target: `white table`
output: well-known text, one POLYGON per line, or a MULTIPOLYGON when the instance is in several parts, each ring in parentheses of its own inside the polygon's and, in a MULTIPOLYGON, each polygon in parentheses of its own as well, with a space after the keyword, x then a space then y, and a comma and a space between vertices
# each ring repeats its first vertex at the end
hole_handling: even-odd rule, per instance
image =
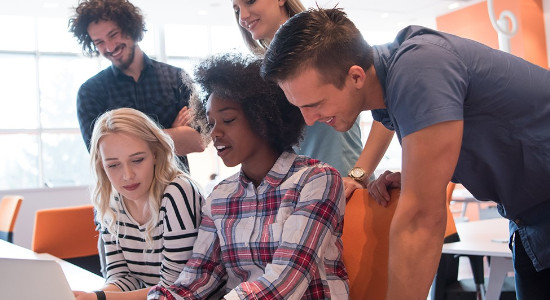
POLYGON ((2 240, 0 240, 0 257, 11 258, 30 259, 53 260, 59 262, 70 286, 72 290, 89 291, 97 290, 103 287, 105 281, 103 278, 95 274, 77 266, 46 253, 40 254, 33 252, 33 251, 2 240))
MULTIPOLYGON (((478 212, 481 210, 480 205, 481 202, 476 199, 468 190, 458 183, 453 192, 451 201, 462 203, 462 207, 460 211, 460 215, 458 218, 458 220, 463 221, 468 221, 468 218, 466 216, 467 207, 469 203, 475 203, 478 207, 478 212)), ((456 217, 455 216, 455 220, 457 220, 456 217)), ((455 211, 452 212, 455 213, 455 211)))
POLYGON ((498 300, 500 296, 503 283, 508 273, 513 271, 512 253, 508 247, 509 233, 508 227, 509 221, 503 218, 497 218, 486 220, 458 223, 456 225, 461 242, 448 243, 443 245, 443 253, 486 256, 490 257, 489 275, 487 289, 485 295, 485 300, 498 300))

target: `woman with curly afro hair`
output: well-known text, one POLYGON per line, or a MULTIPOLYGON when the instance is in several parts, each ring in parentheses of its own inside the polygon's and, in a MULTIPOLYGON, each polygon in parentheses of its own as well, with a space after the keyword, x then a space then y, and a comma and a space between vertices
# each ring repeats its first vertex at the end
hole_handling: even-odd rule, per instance
POLYGON ((254 133, 278 152, 291 151, 293 146, 298 144, 305 123, 299 109, 288 103, 282 90, 275 85, 264 81, 259 75, 260 61, 250 56, 240 56, 236 54, 227 54, 217 57, 211 57, 198 66, 195 72, 196 81, 202 88, 204 98, 198 103, 190 103, 196 113, 196 120, 201 128, 209 129, 202 132, 207 134, 209 139, 211 126, 206 115, 209 98, 214 94, 218 98, 230 100, 241 106, 244 115, 254 133))
POLYGON ((220 182, 213 190, 203 207, 201 224, 192 255, 175 285, 168 287, 154 287, 149 294, 149 299, 242 299, 349 299, 347 276, 342 257, 342 243, 341 239, 345 201, 342 179, 334 168, 317 160, 295 154, 292 148, 299 140, 304 123, 298 108, 289 104, 283 93, 276 84, 266 82, 259 75, 260 61, 231 53, 210 58, 199 65, 195 73, 197 81, 202 88, 203 98, 197 105, 195 118, 207 131, 220 157, 227 166, 241 165, 241 171, 220 182))

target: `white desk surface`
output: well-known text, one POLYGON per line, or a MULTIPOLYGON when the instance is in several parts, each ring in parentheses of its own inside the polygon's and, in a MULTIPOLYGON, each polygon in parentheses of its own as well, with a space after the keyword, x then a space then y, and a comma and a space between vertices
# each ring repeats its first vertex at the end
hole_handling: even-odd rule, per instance
POLYGON ((0 257, 11 258, 30 259, 53 260, 59 262, 70 286, 72 290, 90 291, 97 290, 104 286, 104 279, 97 275, 84 269, 72 264, 46 253, 40 254, 33 252, 33 251, 2 240, 0 240, 0 257))
POLYGON ((453 190, 452 199, 453 200, 465 201, 469 201, 474 202, 472 201, 477 201, 475 197, 465 188, 461 185, 457 185, 457 187, 453 190))
POLYGON ((466 222, 456 224, 457 230, 460 238, 460 242, 448 243, 443 245, 442 253, 489 256, 498 257, 512 257, 511 251, 508 247, 509 235, 508 225, 509 221, 503 218, 497 218, 485 220, 466 222))
POLYGON ((489 271, 489 275, 486 292, 483 299, 490 300, 499 300, 504 280, 508 273, 513 271, 512 253, 508 246, 509 236, 509 220, 502 218, 484 220, 460 223, 455 224, 461 241, 452 243, 443 244, 443 253, 488 256, 492 257, 489 271))

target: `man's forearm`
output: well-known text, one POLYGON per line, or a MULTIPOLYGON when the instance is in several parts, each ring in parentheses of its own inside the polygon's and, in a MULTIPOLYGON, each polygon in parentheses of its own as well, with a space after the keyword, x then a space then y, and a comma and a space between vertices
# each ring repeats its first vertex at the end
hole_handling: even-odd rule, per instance
MULTIPOLYGON (((440 258, 446 223, 446 215, 444 211, 436 216, 431 216, 416 214, 405 207, 398 207, 393 219, 390 233, 389 276, 388 291, 386 299, 396 300, 400 299, 409 300, 414 299, 425 300, 437 269, 440 258)), ((405 204, 408 200, 401 198, 398 205, 405 204)))
POLYGON ((364 169, 368 175, 363 183, 363 187, 368 183, 368 179, 375 170, 385 153, 393 137, 394 132, 384 127, 382 123, 375 121, 373 121, 371 129, 363 150, 360 155, 355 165, 356 167, 360 167, 364 169))
POLYGON ((462 139, 463 121, 449 121, 433 125, 409 134, 402 139, 403 150, 400 199, 392 222, 390 234, 389 287, 387 299, 426 299, 440 259, 446 224, 447 213, 446 188, 453 173, 458 159, 462 139))
POLYGON ((349 177, 343 178, 344 182, 346 199, 349 199, 355 190, 359 188, 366 188, 372 175, 386 151, 393 137, 394 132, 385 128, 380 122, 375 121, 374 120, 365 145, 357 161, 354 166, 361 168, 365 171, 365 175, 361 180, 353 179, 349 177))

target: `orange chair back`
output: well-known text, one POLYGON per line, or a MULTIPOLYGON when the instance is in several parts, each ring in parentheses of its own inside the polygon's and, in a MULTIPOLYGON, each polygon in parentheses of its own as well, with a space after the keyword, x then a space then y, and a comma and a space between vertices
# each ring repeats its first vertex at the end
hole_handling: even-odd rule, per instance
POLYGON ((395 188, 390 191, 391 200, 387 208, 377 204, 369 194, 367 189, 359 189, 354 192, 346 207, 342 240, 344 245, 343 254, 344 262, 349 276, 350 292, 350 299, 354 300, 369 299, 374 300, 385 299, 388 282, 389 238, 390 224, 397 206, 400 190, 395 188))
MULTIPOLYGON (((372 300, 385 299, 388 283, 389 243, 390 225, 398 203, 400 193, 400 189, 389 190, 391 199, 388 207, 382 207, 369 195, 367 189, 359 189, 354 192, 346 207, 342 240, 344 248, 343 253, 344 262, 349 276, 350 292, 350 300, 357 300, 367 299, 372 300)), ((453 217, 447 204, 447 224, 445 237, 452 235, 457 232, 453 217)))
POLYGON ((452 199, 452 195, 455 188, 456 184, 452 182, 449 182, 446 192, 447 202, 447 218, 445 236, 446 239, 454 235, 458 235, 454 219, 454 217, 450 209, 450 203, 452 199))
POLYGON ((449 182, 447 186, 446 193, 446 198, 448 203, 450 203, 452 200, 452 195, 456 186, 456 184, 452 182, 449 182))
POLYGON ((95 229, 93 205, 85 205, 83 206, 68 207, 38 210, 36 213, 32 246, 32 250, 38 253, 47 253, 63 259, 95 255, 98 254, 97 244, 98 240, 98 233, 95 229))
POLYGON ((2 198, 0 205, 0 238, 9 242, 13 242, 13 235, 15 224, 23 199, 23 197, 19 195, 7 195, 2 198))

